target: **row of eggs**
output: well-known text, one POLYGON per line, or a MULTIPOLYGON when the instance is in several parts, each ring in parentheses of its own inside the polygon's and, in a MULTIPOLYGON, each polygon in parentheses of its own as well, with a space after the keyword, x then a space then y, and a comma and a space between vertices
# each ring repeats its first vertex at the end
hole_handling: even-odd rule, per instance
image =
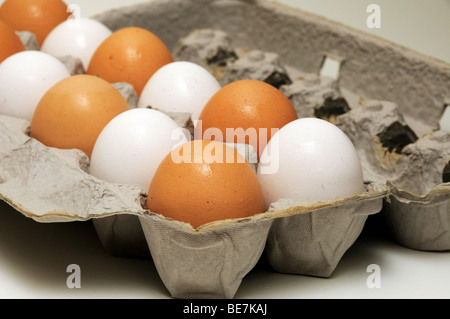
POLYGON ((23 118, 31 122, 30 135, 48 146, 67 149, 76 148, 85 152, 90 159, 90 174, 108 182, 135 185, 148 193, 147 209, 168 217, 187 222, 196 227, 214 220, 251 216, 266 211, 271 203, 283 198, 296 198, 315 201, 336 199, 364 192, 364 187, 361 164, 352 143, 344 133, 331 123, 313 118, 299 119, 291 103, 279 90, 264 82, 253 80, 240 80, 221 87, 215 78, 201 66, 185 61, 173 61, 163 42, 148 30, 130 26, 112 33, 96 20, 82 19, 75 24, 65 21, 52 30, 44 41, 41 51, 24 51, 12 54, 0 63, 0 114, 23 118), (257 154, 258 164, 257 172, 235 149, 224 143, 236 143, 237 140, 250 144, 257 154), (121 82, 132 83, 139 98, 138 108, 131 110, 122 94, 110 83, 121 82), (70 75, 67 69, 56 57, 69 54, 81 58, 88 74, 70 75), (194 125, 194 140, 165 112, 181 112, 191 114, 194 125), (216 129, 206 140, 205 134, 211 129, 216 129), (150 48, 141 46, 149 42, 155 44, 150 48), (136 63, 153 64, 152 69, 136 63), (229 128, 233 129, 230 137, 225 133, 229 128), (117 60, 122 51, 125 58, 117 60))

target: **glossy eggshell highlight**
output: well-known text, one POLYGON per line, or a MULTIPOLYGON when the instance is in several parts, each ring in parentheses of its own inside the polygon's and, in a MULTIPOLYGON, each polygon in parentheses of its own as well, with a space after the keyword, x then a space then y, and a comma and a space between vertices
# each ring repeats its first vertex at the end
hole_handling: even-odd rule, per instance
POLYGON ((120 82, 125 82, 131 84, 139 97, 145 85, 153 74, 161 67, 169 63, 173 62, 173 58, 169 50, 163 42, 153 33, 145 29, 137 27, 127 27, 114 32, 101 43, 93 55, 87 70, 87 74, 98 76, 111 83, 120 82))
POLYGON ((21 40, 14 30, 8 25, 4 22, 0 20, 0 63, 10 56, 21 51, 25 51, 25 48, 21 40))
POLYGON ((103 129, 96 142, 91 156, 90 173, 96 177, 111 183, 134 185, 147 192, 156 169, 165 156, 177 145, 188 141, 181 128, 168 116, 158 111, 144 108, 145 109, 132 109, 118 115, 103 129))
POLYGON ((223 143, 215 141, 196 140, 184 144, 175 149, 162 161, 153 178, 148 193, 147 208, 151 211, 172 219, 191 224, 195 228, 213 221, 248 217, 264 212, 264 198, 256 174, 250 165, 237 151, 223 143))
POLYGON ((187 61, 177 61, 168 64, 160 68, 149 80, 143 90, 137 107, 150 107, 166 112, 173 112, 190 113, 193 121, 196 121, 204 107, 209 100, 221 87, 219 83, 214 76, 201 66, 187 61))
POLYGON ((63 63, 56 58, 48 54, 38 51, 24 51, 15 54, 6 59, 0 65, 0 114, 24 119, 31 122, 35 110, 40 100, 49 89, 55 84, 64 79, 70 77, 70 73, 63 63))
POLYGON ((84 151, 89 158, 96 141, 103 128, 116 116, 130 109, 125 99, 113 85, 99 78, 88 75, 76 75, 60 81, 48 90, 40 101, 35 111, 31 124, 31 136, 47 146, 63 149, 78 149, 84 151))
POLYGON ((222 88, 215 94, 211 98, 205 106, 199 117, 199 122, 196 127, 196 138, 212 139, 229 143, 241 143, 250 144, 260 156, 267 143, 276 131, 280 129, 287 124, 297 119, 298 116, 290 100, 278 89, 262 81, 254 80, 238 80, 227 85, 222 88), (242 129, 243 133, 234 134, 234 129, 242 129), (212 138, 210 136, 212 131, 212 138))
POLYGON ((103 24, 96 20, 88 18, 81 18, 77 19, 72 19, 65 21, 54 28, 48 35, 42 45, 41 51, 48 53, 56 57, 70 56, 78 58, 81 60, 85 69, 88 67, 92 56, 100 44, 108 37, 112 34, 112 31, 103 24))
POLYGON ((266 203, 266 207, 280 199, 300 199, 308 201, 327 201, 347 197, 364 192, 364 184, 362 168, 358 155, 351 141, 344 132, 334 125, 326 121, 314 118, 302 118, 288 124, 277 133, 268 144, 261 156, 257 175, 264 193, 266 203))
POLYGON ((71 14, 68 10, 67 4, 61 0, 5 0, 0 7, 0 19, 4 21, 17 31, 28 31, 34 34, 38 41, 39 45, 42 45, 47 35, 58 25, 69 18, 71 14))

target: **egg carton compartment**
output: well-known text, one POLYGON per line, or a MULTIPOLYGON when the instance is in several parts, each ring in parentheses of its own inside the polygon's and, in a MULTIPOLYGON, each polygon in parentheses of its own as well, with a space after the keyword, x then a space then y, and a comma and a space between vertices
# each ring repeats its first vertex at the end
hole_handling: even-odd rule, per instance
POLYGON ((282 199, 272 204, 269 210, 279 217, 274 220, 269 232, 265 253, 268 262, 274 270, 283 273, 314 276, 326 278, 331 276, 345 252, 350 248, 360 235, 369 216, 381 212, 383 199, 386 194, 383 185, 374 185, 366 185, 366 192, 360 195, 325 203, 310 203, 293 199, 282 199))
MULTIPOLYGON (((26 121, 0 116, 0 198, 28 217, 40 222, 93 221, 102 243, 108 251, 119 256, 152 258, 165 285, 174 298, 232 298, 242 279, 264 255, 276 271, 325 277, 330 276, 344 253, 358 237, 368 217, 382 211, 401 244, 416 248, 420 242, 428 250, 449 250, 448 225, 450 191, 448 182, 428 177, 431 186, 417 193, 402 190, 411 176, 402 173, 415 162, 417 168, 433 166, 433 176, 445 176, 448 168, 445 152, 433 159, 431 147, 427 162, 416 162, 414 147, 430 137, 438 150, 448 149, 448 140, 438 126, 444 102, 450 95, 450 68, 447 64, 321 18, 268 1, 229 0, 158 1, 109 11, 94 17, 113 30, 129 26, 140 26, 157 34, 180 59, 191 60, 205 66, 223 82, 242 77, 254 77, 268 82, 289 94, 299 114, 325 118, 339 125, 352 139, 361 156, 367 192, 358 196, 320 203, 310 203, 287 199, 274 203, 266 213, 250 218, 217 222, 195 229, 187 225, 144 210, 145 192, 132 186, 109 184, 88 174, 88 158, 80 151, 48 148, 28 136, 29 125, 26 121), (330 78, 319 75, 328 56, 337 60, 340 66, 338 77, 330 78), (369 106, 373 112, 358 111, 369 106)), ((179 121, 180 125, 189 126, 183 114, 179 121)), ((128 90, 128 97, 135 101, 134 93, 128 90)), ((127 85, 123 83, 122 92, 126 91, 127 85)))
POLYGON ((389 193, 385 200, 384 208, 382 212, 389 230, 395 240, 404 246, 418 250, 439 251, 445 251, 450 249, 450 230, 448 221, 450 217, 449 202, 448 164, 450 160, 450 132, 438 129, 431 130, 421 136, 415 133, 405 120, 395 103, 384 101, 372 101, 361 100, 359 105, 347 113, 337 118, 337 125, 350 137, 358 151, 366 171, 365 175, 370 180, 384 181, 389 189, 389 193))

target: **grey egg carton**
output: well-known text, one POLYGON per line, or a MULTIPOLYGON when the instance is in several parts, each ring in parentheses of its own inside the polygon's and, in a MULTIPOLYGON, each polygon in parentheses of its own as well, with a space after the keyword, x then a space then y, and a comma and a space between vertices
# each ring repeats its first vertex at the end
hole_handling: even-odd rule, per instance
MULTIPOLYGON (((145 209, 146 193, 133 186, 107 183, 89 175, 89 159, 80 151, 49 148, 29 137, 29 122, 0 115, 0 198, 26 216, 42 223, 92 220, 100 240, 107 251, 115 256, 153 259, 158 273, 171 295, 176 298, 233 298, 242 280, 262 258, 266 258, 274 271, 327 278, 331 276, 343 255, 358 238, 369 216, 380 213, 384 215, 398 242, 411 248, 435 251, 450 250, 449 217, 450 184, 442 181, 449 162, 449 133, 439 130, 438 124, 444 104, 450 96, 450 65, 325 19, 269 1, 261 0, 176 0, 170 1, 155 1, 109 11, 94 17, 113 30, 129 26, 143 27, 157 34, 172 50, 177 59, 190 60, 208 68, 223 84, 243 77, 260 79, 280 88, 291 100, 300 116, 317 116, 331 121, 340 127, 353 141, 363 164, 366 193, 326 202, 312 203, 294 199, 284 199, 272 204, 268 212, 248 218, 213 222, 194 230, 190 225, 166 218, 145 209), (339 73, 331 78, 320 73, 329 58, 339 62, 339 73), (410 185, 424 188, 408 190, 410 185)), ((114 85, 134 104, 137 98, 128 85, 123 83, 114 85)), ((182 127, 192 126, 186 114, 173 114, 182 127)), ((247 158, 251 159, 251 149, 243 148, 247 158)))

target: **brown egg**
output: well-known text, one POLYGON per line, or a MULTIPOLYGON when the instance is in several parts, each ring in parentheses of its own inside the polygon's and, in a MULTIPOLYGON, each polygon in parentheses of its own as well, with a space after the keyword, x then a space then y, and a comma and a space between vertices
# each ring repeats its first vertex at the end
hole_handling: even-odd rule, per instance
POLYGON ((215 132, 211 139, 222 141, 229 143, 243 143, 252 145, 259 156, 275 132, 287 124, 297 119, 298 116, 290 100, 278 89, 262 81, 245 79, 233 82, 223 87, 214 95, 210 99, 203 109, 199 117, 202 124, 197 126, 196 136, 200 136, 204 139, 209 139, 206 133, 212 129, 215 132))
POLYGON ((146 29, 135 27, 128 27, 116 31, 101 43, 93 55, 87 70, 87 74, 98 76, 112 83, 117 82, 126 82, 132 85, 139 96, 150 77, 161 67, 173 61, 172 55, 164 43, 154 34, 146 29))
POLYGON ((248 217, 264 212, 264 200, 260 184, 252 167, 237 151, 221 142, 202 140, 196 140, 182 145, 172 151, 160 164, 151 182, 148 193, 147 207, 151 211, 176 220, 189 223, 195 228, 213 221, 248 217))
POLYGON ((25 48, 19 37, 11 27, 4 22, 0 20, 0 63, 10 56, 14 54, 25 50, 25 48))
POLYGON ((68 10, 67 4, 61 0, 5 0, 0 7, 0 19, 4 21, 16 31, 29 31, 35 35, 41 46, 46 37, 51 31, 55 27, 59 24, 68 19, 71 14, 68 10))
POLYGON ((65 149, 79 149, 83 151, 90 157, 97 138, 103 129, 114 117, 130 108, 125 99, 113 85, 102 79, 88 75, 76 75, 62 80, 49 89, 42 98, 36 108, 31 124, 31 136, 49 147, 65 149))

